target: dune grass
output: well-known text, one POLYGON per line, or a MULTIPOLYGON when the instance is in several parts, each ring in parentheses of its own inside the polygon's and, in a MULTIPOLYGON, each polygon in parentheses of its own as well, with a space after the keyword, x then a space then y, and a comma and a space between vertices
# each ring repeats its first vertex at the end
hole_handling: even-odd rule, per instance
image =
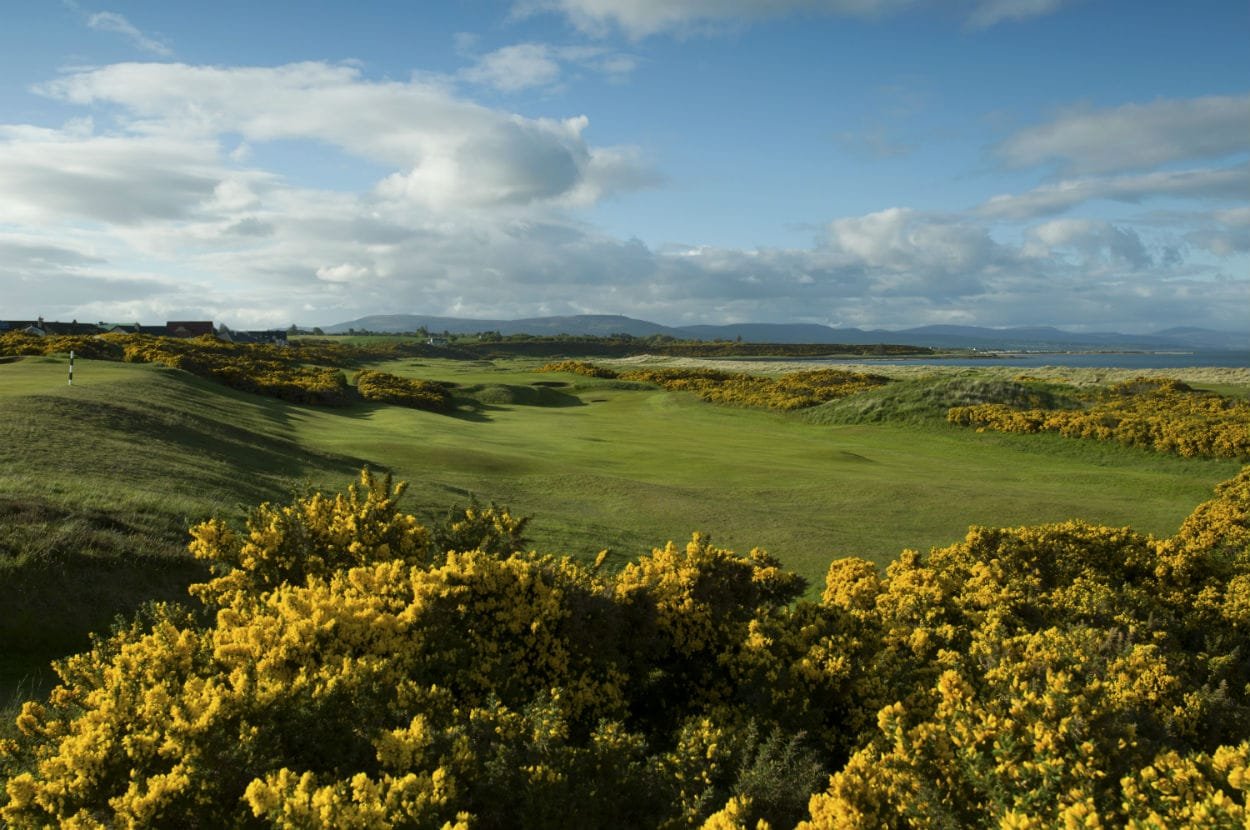
POLYGON ((364 463, 410 482, 405 508, 431 520, 471 498, 502 503, 532 518, 528 534, 537 549, 591 557, 606 547, 616 567, 668 539, 682 540, 698 529, 731 548, 765 547, 818 587, 830 559, 853 554, 884 564, 904 548, 945 544, 962 537, 970 524, 1017 525, 1075 518, 1165 534, 1240 466, 1234 462, 1189 460, 1053 436, 980 434, 927 419, 818 423, 793 415, 716 406, 641 384, 537 372, 543 360, 473 361, 404 359, 376 365, 397 375, 455 382, 456 412, 441 414, 370 403, 325 410, 242 394, 176 370, 153 366, 79 361, 73 388, 66 388, 63 360, 28 358, 0 365, 0 574, 6 585, 0 605, 0 695, 54 656, 82 647, 87 633, 150 598, 176 597, 201 573, 185 552, 186 526, 216 513, 238 519, 255 502, 284 498, 301 484, 339 490, 364 463))

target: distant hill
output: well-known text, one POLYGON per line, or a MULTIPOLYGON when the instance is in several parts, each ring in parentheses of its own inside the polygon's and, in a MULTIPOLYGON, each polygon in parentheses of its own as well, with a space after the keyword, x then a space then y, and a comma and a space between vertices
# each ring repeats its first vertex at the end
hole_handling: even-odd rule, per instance
POLYGON ((390 333, 411 332, 423 328, 432 333, 464 334, 489 331, 511 334, 594 336, 622 334, 638 337, 665 335, 680 339, 703 340, 737 340, 759 343, 822 343, 860 345, 882 343, 943 348, 973 348, 987 350, 1250 350, 1250 332, 1225 332, 1192 327, 1179 327, 1144 335, 1129 335, 1111 332, 1074 333, 1051 327, 1020 327, 999 329, 973 326, 935 325, 898 330, 838 328, 815 324, 752 323, 672 327, 620 315, 571 315, 508 320, 456 318, 420 315, 373 315, 323 328, 328 333, 345 333, 351 329, 390 333))

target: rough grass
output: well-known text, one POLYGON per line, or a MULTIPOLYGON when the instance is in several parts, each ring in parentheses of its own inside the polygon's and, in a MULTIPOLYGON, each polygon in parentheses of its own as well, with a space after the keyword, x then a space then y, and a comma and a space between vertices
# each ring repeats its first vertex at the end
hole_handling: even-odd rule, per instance
MULTIPOLYGON (((1040 381, 1080 386, 1105 385, 1131 380, 1137 377, 1176 378, 1198 387, 1240 390, 1244 395, 1250 388, 1250 367, 1191 367, 1160 369, 1137 369, 1047 366, 1023 368, 1016 366, 934 366, 918 361, 914 364, 894 364, 867 361, 856 363, 838 363, 836 368, 853 372, 875 373, 896 379, 951 378, 959 377, 1004 380, 1014 380, 1024 376, 1040 381)), ((662 368, 701 368, 762 374, 779 374, 823 368, 828 365, 815 361, 773 360, 716 360, 643 355, 617 359, 597 359, 593 361, 621 369, 633 367, 662 368)))
POLYGON ((0 581, 0 698, 21 679, 38 674, 49 658, 84 648, 89 631, 106 629, 116 615, 127 615, 151 599, 186 599, 185 587, 204 573, 186 552, 188 525, 215 514, 240 517, 248 505, 287 496, 301 481, 341 481, 351 476, 363 461, 329 456, 291 440, 291 406, 234 391, 176 370, 158 367, 78 360, 74 387, 66 386, 63 362, 52 358, 31 358, 0 366, 0 581))
POLYGON ((949 408, 991 403, 999 403, 1018 408, 1069 408, 1078 405, 1070 394, 1071 388, 1055 384, 971 377, 931 378, 901 380, 843 399, 832 401, 805 411, 800 415, 804 420, 816 424, 908 423, 915 424, 945 421, 949 408))

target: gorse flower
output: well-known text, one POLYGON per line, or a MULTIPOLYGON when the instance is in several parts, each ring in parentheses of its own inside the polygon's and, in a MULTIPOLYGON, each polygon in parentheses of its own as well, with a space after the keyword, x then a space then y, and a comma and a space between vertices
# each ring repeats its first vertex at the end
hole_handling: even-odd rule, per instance
POLYGON ((212 578, 192 589, 200 609, 158 605, 57 665, 61 682, 45 700, 23 705, 16 739, 0 744, 0 820, 11 827, 469 827, 856 828, 1246 827, 1250 765, 1250 484, 1247 467, 1165 540, 1079 522, 1020 528, 972 528, 962 542, 924 554, 907 550, 882 573, 865 560, 832 562, 819 602, 802 600, 805 584, 763 550, 739 556, 698 533, 684 546, 667 544, 619 570, 522 550, 525 521, 502 508, 474 506, 429 529, 397 508, 404 487, 365 471, 346 492, 258 506, 241 529, 216 520, 192 528, 192 553, 213 567, 212 578))

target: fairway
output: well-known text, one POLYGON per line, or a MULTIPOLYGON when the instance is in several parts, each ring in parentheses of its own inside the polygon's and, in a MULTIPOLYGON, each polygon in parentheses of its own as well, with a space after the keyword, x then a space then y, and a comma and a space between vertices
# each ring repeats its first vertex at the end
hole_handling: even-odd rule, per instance
POLYGON ((0 573, 9 589, 0 603, 0 694, 42 667, 48 659, 85 647, 86 635, 153 598, 179 600, 204 571, 185 553, 188 526, 218 514, 238 523, 252 505, 308 488, 339 490, 365 465, 410 483, 402 507, 428 522, 473 499, 503 504, 532 519, 527 533, 534 549, 589 559, 607 548, 607 567, 616 568, 670 539, 680 543, 699 530, 730 549, 765 548, 810 582, 808 595, 818 595, 830 560, 859 555, 883 566, 903 550, 955 543, 974 524, 1005 526, 1078 519, 1165 535, 1240 466, 1237 462, 1187 459, 1050 435, 983 434, 946 425, 823 425, 792 414, 710 405, 690 395, 617 381, 538 372, 541 360, 467 361, 404 359, 375 366, 400 375, 453 382, 460 406, 452 415, 367 403, 332 409, 294 405, 229 389, 181 371, 152 365, 79 360, 73 388, 66 385, 63 358, 32 357, 0 365, 0 573))
POLYGON ((403 360, 378 365, 397 374, 456 382, 460 390, 490 403, 450 416, 370 403, 337 409, 296 406, 239 393, 170 369, 80 360, 74 388, 65 388, 63 361, 36 358, 0 366, 0 403, 6 414, 3 483, 7 491, 163 515, 193 521, 214 513, 239 514, 242 505, 277 497, 302 480, 323 488, 337 488, 363 463, 409 481, 408 508, 428 519, 472 497, 507 504, 532 518, 531 537, 536 548, 588 557, 607 547, 618 564, 670 539, 681 540, 698 529, 731 548, 765 547, 815 583, 833 557, 857 554, 883 564, 905 547, 922 548, 957 541, 971 524, 1009 525, 1078 519, 1165 534, 1239 466, 1235 462, 1179 459, 1121 447, 1042 436, 991 435, 942 426, 816 425, 791 415, 709 405, 690 395, 568 375, 538 373, 535 361, 472 362, 403 360))
POLYGON ((568 406, 500 405, 473 417, 457 418, 389 407, 350 412, 302 409, 293 426, 302 444, 380 464, 409 482, 418 506, 443 504, 469 494, 506 503, 534 518, 531 533, 538 548, 589 556, 607 546, 620 562, 669 539, 681 540, 697 529, 733 549, 766 548, 818 585, 831 558, 856 554, 884 564, 905 547, 924 548, 960 540, 970 524, 1012 525, 1079 519, 1169 534, 1214 484, 1236 472, 1236 462, 1184 460, 1118 447, 1040 436, 987 435, 949 427, 813 426, 791 415, 714 406, 683 393, 614 388, 615 382, 523 371, 525 364, 475 365, 408 360, 387 366, 390 371, 475 385, 567 382, 561 391, 582 403, 568 406))

